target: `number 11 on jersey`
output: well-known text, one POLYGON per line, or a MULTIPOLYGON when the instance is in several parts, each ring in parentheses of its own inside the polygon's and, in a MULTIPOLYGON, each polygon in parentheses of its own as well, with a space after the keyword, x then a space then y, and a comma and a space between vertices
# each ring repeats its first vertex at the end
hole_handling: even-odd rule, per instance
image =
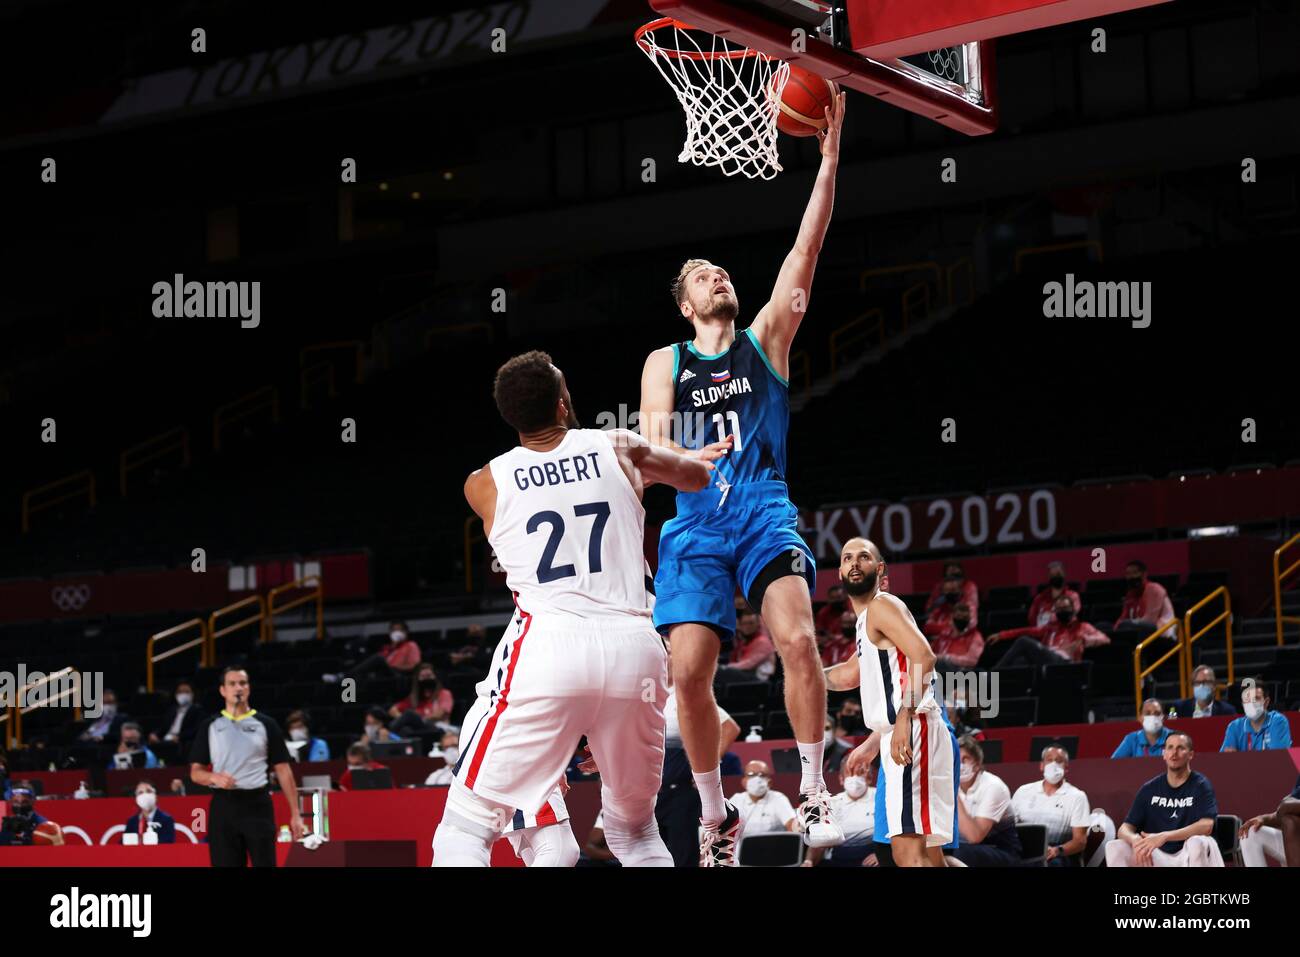
POLYGON ((712 420, 717 424, 718 434, 718 441, 725 441, 727 434, 732 434, 736 437, 733 451, 740 451, 742 447, 741 431, 738 412, 729 409, 725 414, 726 419, 724 425, 724 413, 715 413, 712 420))

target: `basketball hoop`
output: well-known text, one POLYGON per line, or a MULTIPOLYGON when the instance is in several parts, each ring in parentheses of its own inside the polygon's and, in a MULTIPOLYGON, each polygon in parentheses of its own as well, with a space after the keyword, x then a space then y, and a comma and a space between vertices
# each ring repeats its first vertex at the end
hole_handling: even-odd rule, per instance
POLYGON ((782 60, 732 42, 718 35, 699 30, 667 16, 638 28, 634 38, 674 91, 686 115, 686 138, 677 161, 717 167, 725 174, 770 179, 782 170, 777 149, 777 117, 781 95, 789 75, 789 66, 782 60))

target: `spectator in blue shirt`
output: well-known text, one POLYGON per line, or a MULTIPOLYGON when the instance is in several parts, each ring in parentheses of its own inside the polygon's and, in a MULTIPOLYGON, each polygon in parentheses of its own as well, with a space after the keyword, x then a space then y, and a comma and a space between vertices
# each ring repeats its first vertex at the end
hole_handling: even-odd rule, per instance
MULTIPOLYGON (((121 737, 113 758, 109 762, 108 766, 110 770, 121 767, 119 763, 119 756, 133 754, 142 750, 145 756, 145 768, 152 769, 160 766, 156 755, 142 743, 142 730, 139 724, 132 722, 126 722, 121 727, 121 737)), ((126 767, 133 767, 128 756, 126 767)))
POLYGON ((321 762, 330 760, 330 752, 326 741, 311 735, 309 717, 305 711, 299 710, 289 713, 285 723, 285 729, 288 736, 287 747, 299 762, 321 762))
POLYGON ((1164 709, 1157 699, 1147 699, 1142 706, 1142 729, 1133 731, 1124 737, 1112 755, 1112 758, 1123 758, 1161 755, 1164 751, 1166 741, 1172 732, 1164 727, 1164 709))
POLYGON ((1269 710, 1270 699, 1262 684, 1262 679, 1258 677, 1243 681, 1242 700, 1244 715, 1228 724, 1220 751, 1253 751, 1291 748, 1292 740, 1289 723, 1282 713, 1269 710))
POLYGON ((1186 732, 1173 731, 1168 734, 1163 754, 1167 771, 1146 782, 1139 790, 1116 838, 1105 845, 1107 867, 1224 867, 1222 856, 1213 835, 1218 813, 1217 802, 1212 785, 1207 778, 1190 768, 1194 752, 1192 738, 1186 732))

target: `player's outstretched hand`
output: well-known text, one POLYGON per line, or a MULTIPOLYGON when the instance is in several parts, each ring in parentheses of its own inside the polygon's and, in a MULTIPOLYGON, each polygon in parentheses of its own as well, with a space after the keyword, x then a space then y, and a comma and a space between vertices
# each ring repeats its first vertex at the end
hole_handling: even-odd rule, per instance
POLYGON ((856 746, 844 760, 844 771, 849 776, 861 776, 865 777, 878 751, 878 744, 869 739, 856 746))
POLYGON ((708 464, 722 457, 732 450, 734 443, 735 435, 728 435, 723 440, 705 445, 699 449, 684 453, 689 457, 700 460, 708 464))
POLYGON ((827 124, 826 128, 817 133, 822 157, 837 159, 839 154, 840 135, 845 109, 845 92, 841 91, 835 95, 831 106, 824 108, 824 113, 827 124))

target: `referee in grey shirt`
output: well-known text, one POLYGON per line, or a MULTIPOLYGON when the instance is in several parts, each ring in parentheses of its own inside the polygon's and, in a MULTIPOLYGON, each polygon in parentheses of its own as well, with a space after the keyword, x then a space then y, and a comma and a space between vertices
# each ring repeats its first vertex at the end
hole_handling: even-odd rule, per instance
POLYGON ((191 781, 213 789, 209 812, 208 839, 212 867, 244 867, 250 859, 253 866, 276 866, 276 830, 273 805, 267 782, 272 768, 289 805, 291 815, 290 828, 295 838, 306 835, 283 731, 275 721, 249 707, 249 679, 246 670, 234 666, 224 669, 219 690, 227 707, 201 724, 191 751, 191 781))

